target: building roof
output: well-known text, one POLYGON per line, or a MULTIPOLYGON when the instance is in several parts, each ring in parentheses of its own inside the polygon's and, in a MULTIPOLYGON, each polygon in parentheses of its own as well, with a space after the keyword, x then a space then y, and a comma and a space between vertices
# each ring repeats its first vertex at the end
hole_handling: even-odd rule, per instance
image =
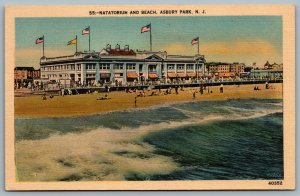
POLYGON ((40 65, 54 64, 62 62, 63 63, 81 61, 81 60, 88 61, 97 61, 101 59, 106 60, 114 60, 118 61, 122 60, 131 61, 158 61, 173 62, 192 63, 196 61, 201 61, 205 62, 204 56, 202 55, 189 56, 177 55, 169 55, 165 52, 138 51, 134 51, 128 48, 122 49, 118 48, 112 49, 108 47, 103 49, 99 52, 90 51, 88 52, 78 52, 73 55, 66 56, 50 57, 44 57, 40 59, 40 65))
POLYGON ((34 67, 27 67, 19 66, 14 68, 16 69, 14 70, 21 70, 34 71, 35 70, 34 67))
POLYGON ((269 68, 270 65, 271 64, 267 61, 264 66, 266 67, 267 65, 269 68))
POLYGON ((136 55, 136 53, 132 50, 125 50, 119 49, 121 50, 116 49, 112 49, 107 52, 111 55, 136 55))

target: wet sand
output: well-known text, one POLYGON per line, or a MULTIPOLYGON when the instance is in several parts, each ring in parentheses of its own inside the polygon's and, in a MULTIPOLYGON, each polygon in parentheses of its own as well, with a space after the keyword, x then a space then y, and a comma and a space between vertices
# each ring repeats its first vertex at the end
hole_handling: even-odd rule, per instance
POLYGON ((184 92, 178 89, 179 94, 175 94, 175 89, 172 89, 172 94, 164 95, 160 94, 154 96, 150 96, 152 91, 146 91, 146 97, 137 97, 136 106, 135 105, 135 98, 138 93, 127 93, 123 91, 109 92, 107 97, 110 99, 102 100, 97 100, 97 98, 104 97, 106 93, 99 93, 76 95, 56 96, 51 100, 48 95, 46 100, 42 100, 41 96, 19 97, 14 97, 15 105, 15 117, 24 118, 60 117, 67 116, 88 115, 112 111, 123 110, 133 108, 145 108, 151 106, 163 104, 174 104, 179 102, 192 101, 226 100, 227 99, 282 99, 282 84, 270 84, 271 89, 266 89, 264 84, 258 85, 261 90, 257 91, 253 90, 255 85, 244 85, 236 86, 238 85, 224 86, 224 93, 220 93, 220 86, 209 87, 209 90, 213 92, 209 94, 207 88, 202 96, 199 92, 199 87, 195 88, 184 88, 184 92), (193 93, 194 89, 197 92, 195 98, 193 98, 193 93))

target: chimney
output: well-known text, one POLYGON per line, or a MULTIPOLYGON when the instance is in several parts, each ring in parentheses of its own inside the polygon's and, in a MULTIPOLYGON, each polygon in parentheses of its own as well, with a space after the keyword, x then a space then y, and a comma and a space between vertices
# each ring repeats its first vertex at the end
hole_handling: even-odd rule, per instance
POLYGON ((118 52, 120 49, 120 45, 118 43, 115 47, 115 48, 118 52))
POLYGON ((129 45, 125 45, 124 48, 125 51, 129 51, 129 45))
POLYGON ((109 51, 111 50, 111 45, 109 44, 106 45, 106 50, 109 51))

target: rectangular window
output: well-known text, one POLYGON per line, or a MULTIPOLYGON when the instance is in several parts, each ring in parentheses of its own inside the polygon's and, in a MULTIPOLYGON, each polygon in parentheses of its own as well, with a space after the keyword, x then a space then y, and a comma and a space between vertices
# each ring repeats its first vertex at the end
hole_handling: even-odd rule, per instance
POLYGON ((184 64, 177 64, 177 70, 184 70, 184 64))
POLYGON ((169 70, 174 70, 175 69, 175 65, 173 64, 167 64, 168 71, 169 70))
POLYGON ((114 65, 114 69, 122 70, 123 68, 123 63, 115 63, 114 65))
POLYGON ((136 64, 134 63, 127 63, 126 66, 127 66, 127 70, 135 70, 136 68, 136 64))
POLYGON ((77 65, 77 70, 81 70, 81 65, 77 65))
POLYGON ((186 69, 189 70, 194 70, 194 65, 192 64, 187 64, 186 69))
POLYGON ((143 68, 143 64, 139 64, 139 72, 142 72, 143 68))
POLYGON ((86 64, 86 69, 89 70, 95 70, 95 64, 86 64))
POLYGON ((110 68, 110 64, 108 63, 100 63, 99 66, 100 70, 109 70, 110 68))

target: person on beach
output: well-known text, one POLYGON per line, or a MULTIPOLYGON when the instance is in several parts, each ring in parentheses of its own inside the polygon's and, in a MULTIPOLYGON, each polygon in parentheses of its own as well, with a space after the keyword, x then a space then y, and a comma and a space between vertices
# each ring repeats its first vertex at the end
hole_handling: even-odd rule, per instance
POLYGON ((261 90, 261 88, 260 90, 258 86, 256 86, 255 85, 254 90, 258 91, 261 90))
POLYGON ((175 86, 175 93, 178 94, 179 94, 178 91, 178 86, 175 86))
POLYGON ((199 91, 201 95, 203 95, 204 89, 203 90, 203 85, 201 83, 200 90, 199 91))
POLYGON ((192 96, 194 100, 196 97, 196 90, 194 88, 192 91, 192 96))
POLYGON ((140 97, 143 97, 143 95, 142 91, 139 91, 139 94, 136 96, 140 97))
POLYGON ((135 97, 134 102, 136 108, 137 106, 137 97, 135 97))
POLYGON ((46 99, 46 94, 45 92, 42 96, 42 100, 46 100, 47 98, 46 99))
POLYGON ((224 88, 223 85, 224 84, 221 84, 220 89, 220 94, 221 92, 222 94, 224 89, 222 88, 224 88))
POLYGON ((271 87, 269 85, 267 81, 265 84, 265 88, 268 89, 271 87))
POLYGON ((104 97, 99 98, 101 97, 97 98, 97 100, 105 100, 112 99, 108 97, 108 94, 105 94, 104 97))

